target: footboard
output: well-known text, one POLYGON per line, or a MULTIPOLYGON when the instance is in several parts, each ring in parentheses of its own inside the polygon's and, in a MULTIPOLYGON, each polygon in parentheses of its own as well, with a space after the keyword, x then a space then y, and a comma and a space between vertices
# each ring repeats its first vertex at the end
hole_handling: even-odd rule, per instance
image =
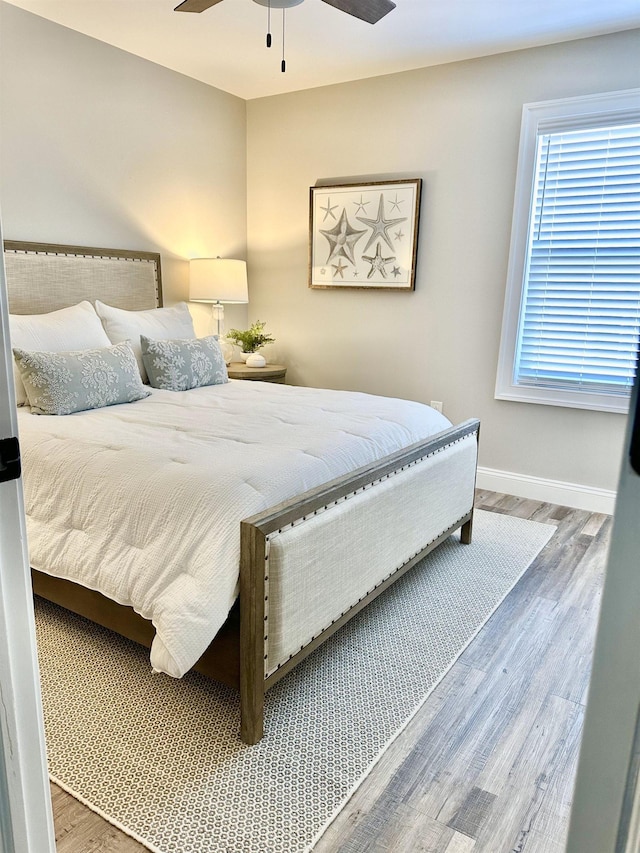
POLYGON ((242 740, 253 744, 262 738, 264 691, 460 526, 463 540, 470 543, 477 455, 479 420, 469 420, 354 472, 242 522, 241 535, 240 602, 241 624, 240 684, 242 712, 242 740))

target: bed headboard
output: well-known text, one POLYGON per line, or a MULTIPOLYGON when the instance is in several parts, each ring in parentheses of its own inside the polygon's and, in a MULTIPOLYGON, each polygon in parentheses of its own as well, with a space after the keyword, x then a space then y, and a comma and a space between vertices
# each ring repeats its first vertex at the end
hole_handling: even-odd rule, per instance
POLYGON ((87 300, 93 303, 97 299, 113 306, 130 310, 141 310, 162 306, 162 295, 160 257, 157 253, 14 241, 4 241, 4 254, 10 313, 17 314, 35 314, 53 311, 87 300))

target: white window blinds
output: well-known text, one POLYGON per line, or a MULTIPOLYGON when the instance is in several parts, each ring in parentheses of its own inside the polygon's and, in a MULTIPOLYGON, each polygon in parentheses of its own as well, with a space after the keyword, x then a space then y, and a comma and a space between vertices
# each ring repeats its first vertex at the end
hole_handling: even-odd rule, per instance
POLYGON ((523 295, 514 363, 513 384, 621 395, 627 394, 632 386, 640 325, 640 123, 539 134, 537 141, 534 189, 525 266, 523 295))

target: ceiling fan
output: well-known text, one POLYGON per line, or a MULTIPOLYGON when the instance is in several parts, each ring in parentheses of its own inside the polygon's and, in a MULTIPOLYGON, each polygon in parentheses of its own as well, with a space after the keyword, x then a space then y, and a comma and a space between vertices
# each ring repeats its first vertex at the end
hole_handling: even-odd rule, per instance
MULTIPOLYGON (((369 23, 374 24, 396 7, 395 3, 390 0, 322 0, 326 3, 352 16, 369 23)), ((174 11, 200 13, 217 4, 222 0, 185 0, 176 7, 174 11)), ((304 0, 253 0, 258 4, 271 8, 286 9, 300 4, 304 0)))

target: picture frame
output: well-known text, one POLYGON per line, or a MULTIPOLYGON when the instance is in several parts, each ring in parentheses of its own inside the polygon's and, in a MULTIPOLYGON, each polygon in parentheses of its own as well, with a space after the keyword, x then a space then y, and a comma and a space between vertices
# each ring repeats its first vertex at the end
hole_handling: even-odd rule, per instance
POLYGON ((368 289, 411 292, 415 289, 417 245, 422 185, 422 178, 315 186, 310 188, 310 220, 309 287, 316 289, 368 289))

